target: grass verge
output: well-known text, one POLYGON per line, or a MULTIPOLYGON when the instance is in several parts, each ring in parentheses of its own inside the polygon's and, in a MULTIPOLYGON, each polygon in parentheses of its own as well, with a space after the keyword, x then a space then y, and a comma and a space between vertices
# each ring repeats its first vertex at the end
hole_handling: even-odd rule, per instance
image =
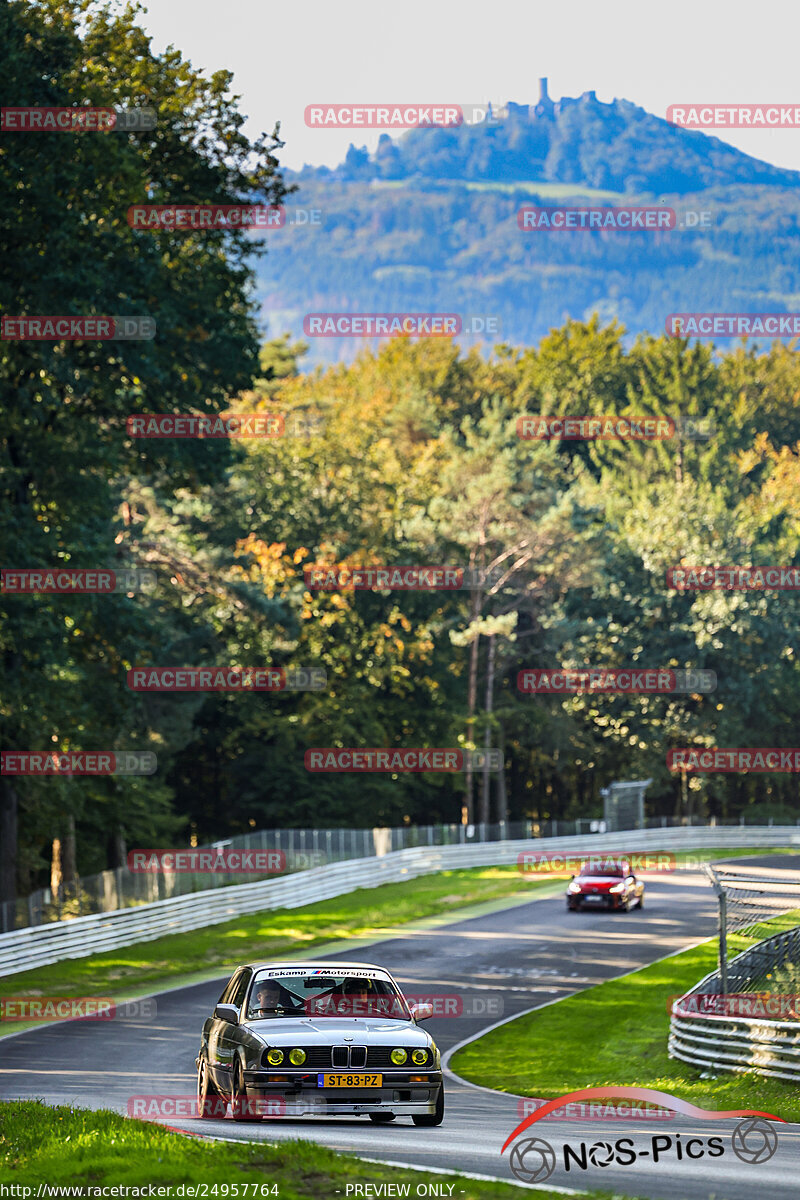
POLYGON ((471 1082, 512 1094, 550 1099, 581 1088, 614 1085, 642 1086, 663 1090, 706 1109, 759 1108, 791 1121, 800 1121, 800 1087, 752 1073, 734 1075, 691 1066, 668 1057, 669 1001, 688 990, 717 966, 717 945, 715 939, 614 980, 609 981, 505 1024, 458 1051, 450 1061, 451 1070, 471 1082))
MULTIPOLYGON (((8 1184, 31 1187, 40 1183, 75 1187, 126 1186, 131 1188, 157 1185, 168 1188, 161 1196, 186 1196, 173 1190, 182 1184, 207 1185, 204 1196, 225 1196, 233 1200, 259 1200, 276 1195, 280 1200, 301 1200, 347 1194, 348 1185, 387 1183, 409 1186, 406 1195, 417 1196, 417 1185, 452 1183, 452 1200, 509 1200, 519 1192, 509 1174, 510 1182, 474 1180, 455 1174, 448 1176, 369 1163, 306 1141, 243 1143, 213 1142, 175 1134, 155 1124, 127 1119, 114 1112, 48 1106, 36 1101, 0 1102, 0 1177, 8 1184)), ((537 1194, 544 1200, 560 1200, 560 1194, 544 1187, 537 1194)), ((580 1193, 600 1200, 610 1196, 607 1192, 580 1193)), ((409 1156, 414 1154, 414 1130, 409 1130, 409 1156)), ((376 1129, 376 1150, 380 1145, 380 1131, 376 1129)))

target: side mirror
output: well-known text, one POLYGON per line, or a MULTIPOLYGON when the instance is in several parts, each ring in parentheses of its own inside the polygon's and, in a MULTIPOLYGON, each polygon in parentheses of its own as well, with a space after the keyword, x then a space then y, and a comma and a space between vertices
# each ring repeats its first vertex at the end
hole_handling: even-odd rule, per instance
POLYGON ((215 1017, 235 1025, 239 1025, 239 1011, 236 1006, 229 1004, 217 1004, 214 1011, 215 1017))
POLYGON ((410 1005, 410 1011, 417 1023, 430 1018, 434 1015, 434 1006, 428 1002, 423 1002, 410 1005))

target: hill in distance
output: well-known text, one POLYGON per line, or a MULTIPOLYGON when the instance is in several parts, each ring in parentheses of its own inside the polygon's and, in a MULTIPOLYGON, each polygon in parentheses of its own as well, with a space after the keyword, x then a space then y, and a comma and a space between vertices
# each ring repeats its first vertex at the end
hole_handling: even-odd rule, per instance
MULTIPOLYGON (((334 168, 307 166, 286 176, 300 188, 286 203, 290 216, 294 206, 320 210, 320 225, 290 225, 269 235, 269 254, 260 264, 260 299, 269 337, 287 331, 304 340, 303 317, 310 312, 441 312, 495 316, 502 334, 492 340, 531 345, 568 318, 620 320, 630 333, 662 333, 669 312, 775 312, 800 307, 800 173, 763 163, 714 137, 676 127, 624 99, 601 104, 592 92, 552 102, 542 79, 538 104, 508 104, 501 117, 481 124, 412 129, 396 139, 383 134, 374 154, 351 145, 343 163, 334 168), (679 218, 676 230, 542 232, 519 230, 516 212, 524 204, 663 204, 674 208, 679 218)), ((312 338, 308 366, 353 358, 369 339, 312 338)))

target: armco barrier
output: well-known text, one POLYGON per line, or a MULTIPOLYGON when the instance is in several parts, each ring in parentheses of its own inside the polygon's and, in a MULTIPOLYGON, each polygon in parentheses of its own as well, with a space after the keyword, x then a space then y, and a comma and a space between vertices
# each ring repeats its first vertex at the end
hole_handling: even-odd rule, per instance
MULTIPOLYGON (((767 1017, 720 1014, 692 1011, 692 999, 697 996, 721 993, 720 973, 714 971, 673 1004, 670 1023, 669 1056, 693 1065, 733 1072, 751 1071, 796 1082, 800 1081, 800 1020, 772 1020, 767 1017)), ((754 978, 763 978, 768 965, 777 966, 800 961, 800 928, 796 927, 759 942, 728 962, 728 991, 733 994, 746 994, 752 987, 754 978)))
POLYGON ((96 914, 33 928, 25 928, 0 935, 0 976, 9 975, 65 959, 77 958, 227 921, 249 913, 280 908, 292 908, 350 893, 356 887, 374 887, 448 869, 516 863, 522 850, 580 852, 591 851, 687 851, 714 848, 800 846, 800 827, 718 827, 640 830, 617 833, 431 847, 417 847, 368 858, 332 863, 291 875, 182 896, 107 913, 96 914))

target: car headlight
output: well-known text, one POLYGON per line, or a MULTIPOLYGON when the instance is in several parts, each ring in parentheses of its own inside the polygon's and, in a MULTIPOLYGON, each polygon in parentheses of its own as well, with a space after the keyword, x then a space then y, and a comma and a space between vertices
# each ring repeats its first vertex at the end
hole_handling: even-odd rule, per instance
POLYGON ((306 1052, 300 1048, 295 1048, 290 1051, 289 1058, 290 1063, 296 1066, 302 1065, 306 1060, 306 1052))
POLYGON ((575 881, 572 881, 568 886, 568 893, 576 894, 581 892, 581 885, 575 881))
POLYGON ((282 1050, 275 1048, 271 1048, 267 1054, 267 1061, 270 1066, 279 1066, 284 1060, 284 1054, 282 1050))
POLYGON ((610 892, 615 893, 619 893, 625 890, 625 885, 623 881, 610 887, 610 892))
POLYGON ((427 1061, 428 1055, 427 1049, 417 1048, 412 1053, 412 1060, 415 1065, 422 1065, 427 1061))
POLYGON ((390 1056, 391 1062, 395 1065, 403 1065, 407 1059, 407 1050, 400 1048, 392 1049, 390 1056))

